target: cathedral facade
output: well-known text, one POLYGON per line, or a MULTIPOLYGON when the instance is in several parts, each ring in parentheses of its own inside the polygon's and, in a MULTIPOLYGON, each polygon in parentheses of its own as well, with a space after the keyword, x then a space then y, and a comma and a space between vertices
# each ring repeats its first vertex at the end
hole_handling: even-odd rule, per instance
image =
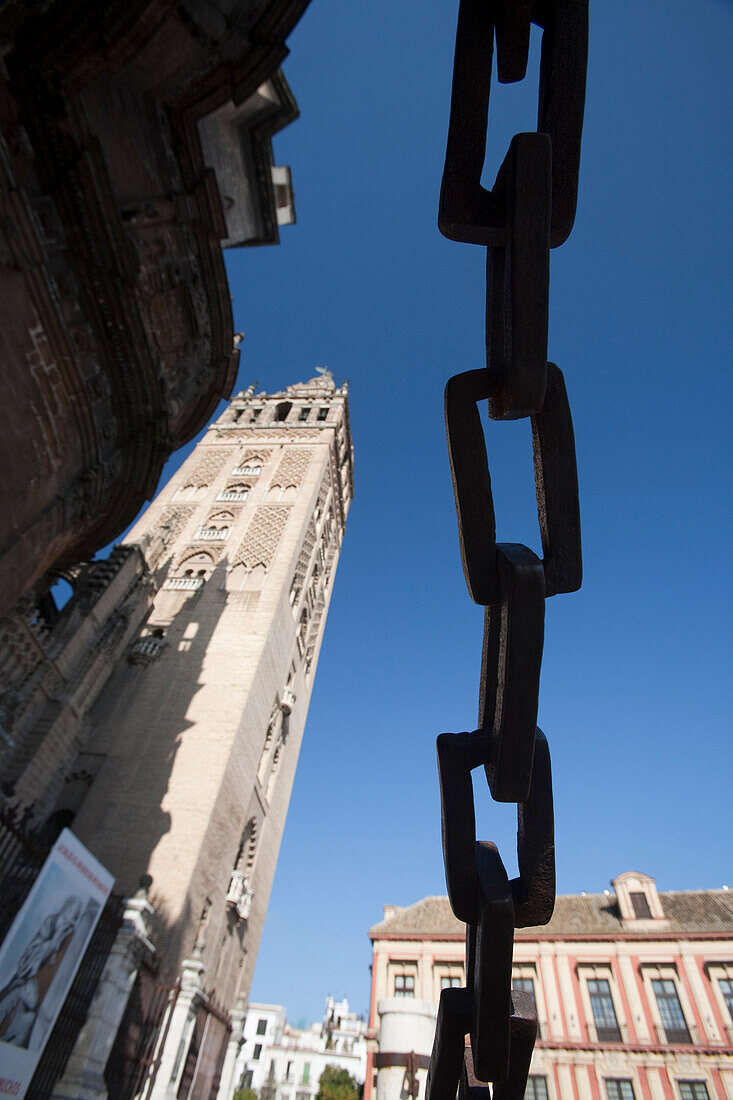
MULTIPOLYGON (((75 594, 55 621, 45 621, 41 610, 21 604, 3 623, 0 645, 3 667, 1 778, 8 803, 22 807, 48 835, 67 825, 116 878, 115 890, 138 901, 160 978, 180 989, 157 1061, 154 1096, 179 1095, 187 1047, 195 1038, 198 1005, 206 998, 220 1014, 243 1014, 276 865, 353 487, 353 452, 348 419, 347 386, 337 388, 328 373, 274 395, 247 391, 236 396, 109 559, 79 570, 75 594)), ((82 1081, 89 1078, 95 1019, 111 1015, 103 1005, 94 1006, 57 1095, 85 1095, 82 1081)), ((239 1038, 235 1027, 228 1041, 231 1067, 239 1038)))

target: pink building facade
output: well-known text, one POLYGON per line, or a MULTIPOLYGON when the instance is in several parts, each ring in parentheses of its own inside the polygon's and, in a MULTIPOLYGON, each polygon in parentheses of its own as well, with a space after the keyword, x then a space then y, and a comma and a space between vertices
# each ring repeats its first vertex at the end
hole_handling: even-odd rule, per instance
MULTIPOLYGON (((733 889, 658 893, 652 877, 629 871, 618 876, 604 894, 559 896, 549 926, 516 930, 512 984, 533 994, 537 1010, 538 1034, 526 1097, 530 1100, 733 1100, 733 889)), ((428 897, 407 908, 385 907, 385 919, 370 930, 373 947, 370 1043, 364 1100, 398 1100, 405 1095, 406 1056, 414 1051, 422 1099, 440 993, 445 986, 465 984, 465 926, 454 917, 446 897, 428 897)))

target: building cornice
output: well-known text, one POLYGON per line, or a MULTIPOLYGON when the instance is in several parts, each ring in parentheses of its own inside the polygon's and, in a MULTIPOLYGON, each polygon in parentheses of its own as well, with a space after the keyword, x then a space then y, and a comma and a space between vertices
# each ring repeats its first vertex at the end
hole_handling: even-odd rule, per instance
POLYGON ((619 1054, 659 1054, 664 1056, 686 1054, 721 1057, 721 1055, 733 1057, 733 1045, 729 1044, 712 1045, 629 1042, 607 1043, 578 1040, 561 1039, 557 1040, 538 1039, 535 1044, 535 1049, 575 1052, 579 1051, 596 1052, 611 1052, 619 1054))
MULTIPOLYGON (((553 942, 592 942, 597 943, 636 942, 724 941, 731 941, 731 931, 689 932, 645 932, 631 933, 625 932, 603 933, 569 933, 547 932, 528 934, 519 930, 515 936, 515 943, 542 941, 553 942)), ((370 932, 370 941, 408 941, 465 942, 465 933, 446 933, 370 932)))

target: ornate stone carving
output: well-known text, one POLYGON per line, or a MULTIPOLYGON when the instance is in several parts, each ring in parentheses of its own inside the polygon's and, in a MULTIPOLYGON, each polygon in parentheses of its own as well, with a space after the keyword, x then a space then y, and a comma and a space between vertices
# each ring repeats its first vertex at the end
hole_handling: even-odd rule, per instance
POLYGON ((174 506, 165 510, 160 519, 160 533, 164 546, 168 546, 171 542, 175 540, 195 511, 195 506, 177 508, 174 506))
MULTIPOLYGON (((282 427, 262 428, 256 428, 257 438, 273 442, 284 442, 284 430, 287 429, 287 441, 289 442, 294 439, 318 439, 321 433, 319 429, 295 428, 283 422, 282 427)), ((222 432, 226 432, 227 436, 251 442, 253 429, 231 427, 225 424, 219 424, 219 428, 222 432)))
POLYGON ((238 458, 237 465, 242 466, 249 464, 253 459, 260 459, 263 465, 264 465, 272 453, 272 448, 246 448, 238 458))
POLYGON ((286 452, 280 460, 272 481, 272 485, 279 485, 283 487, 298 486, 302 483, 304 476, 310 462, 313 452, 313 448, 297 448, 286 452))
POLYGON ((226 462, 231 456, 231 451, 222 448, 218 449, 213 449, 205 451, 202 457, 195 467, 191 475, 187 477, 186 483, 199 487, 210 485, 214 480, 226 462))
POLYGON ((268 568, 282 536, 290 511, 289 506, 273 505, 262 505, 257 510, 233 558, 232 565, 243 564, 250 567, 261 564, 268 568))

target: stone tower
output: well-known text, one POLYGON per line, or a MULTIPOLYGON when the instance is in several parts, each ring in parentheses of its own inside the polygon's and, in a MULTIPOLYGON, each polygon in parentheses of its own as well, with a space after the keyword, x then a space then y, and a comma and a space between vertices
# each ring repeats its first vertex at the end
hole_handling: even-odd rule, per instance
POLYGON ((349 430, 346 387, 337 390, 328 374, 274 395, 238 394, 148 509, 126 541, 140 544, 155 583, 154 605, 126 662, 115 671, 90 714, 94 732, 85 750, 105 758, 73 823, 74 832, 117 877, 119 889, 131 894, 144 871, 153 876, 153 896, 168 934, 158 950, 171 977, 198 941, 209 981, 225 1004, 249 987, 287 811, 352 488, 352 444, 349 430))
MULTIPOLYGON (((6 627, 19 635, 30 620, 48 655, 35 671, 18 676, 7 739, 5 787, 51 829, 67 825, 116 877, 116 891, 133 896, 143 875, 151 875, 152 933, 162 980, 201 990, 227 1012, 248 994, 280 845, 353 486, 353 458, 346 385, 337 389, 329 372, 273 395, 248 390, 236 396, 142 516, 114 558, 80 575, 77 594, 48 631, 24 609, 6 627), (58 703, 45 716, 51 683, 58 703)), ((158 1073, 168 1092, 175 1084, 175 1054, 193 1026, 181 993, 158 1073)))

